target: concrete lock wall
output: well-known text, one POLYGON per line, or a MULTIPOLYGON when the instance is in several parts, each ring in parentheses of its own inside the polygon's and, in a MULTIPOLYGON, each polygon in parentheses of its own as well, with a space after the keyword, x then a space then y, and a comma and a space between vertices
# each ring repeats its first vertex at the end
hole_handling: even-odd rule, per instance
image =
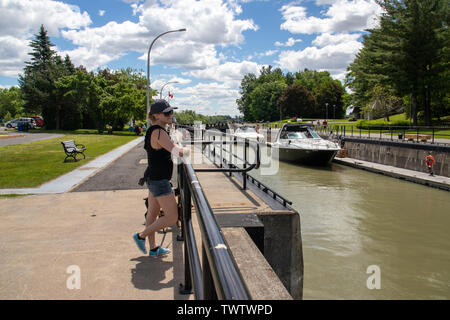
POLYGON ((303 262, 302 243, 300 225, 300 218, 298 212, 288 213, 274 212, 272 213, 259 213, 258 217, 264 225, 264 256, 283 284, 294 299, 302 299, 303 295, 303 262))
POLYGON ((347 157, 367 161, 378 163, 421 172, 427 172, 426 161, 427 152, 431 150, 435 161, 433 166, 433 170, 436 175, 450 177, 450 159, 449 152, 450 148, 428 145, 411 145, 403 143, 376 141, 360 141, 363 139, 349 139, 345 138, 344 143, 344 147, 347 157))

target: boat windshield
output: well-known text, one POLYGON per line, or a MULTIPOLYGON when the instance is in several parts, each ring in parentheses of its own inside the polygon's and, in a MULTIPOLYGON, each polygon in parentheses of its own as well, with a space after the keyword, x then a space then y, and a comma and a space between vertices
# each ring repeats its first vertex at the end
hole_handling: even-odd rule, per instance
POLYGON ((296 130, 295 131, 290 128, 289 127, 288 130, 283 130, 280 135, 280 139, 307 139, 316 138, 320 139, 320 137, 315 131, 310 128, 304 127, 298 127, 294 129, 296 130), (293 130, 291 132, 289 129, 293 130))
POLYGON ((308 131, 312 136, 314 138, 320 138, 319 134, 313 130, 312 129, 308 129, 308 131))
POLYGON ((256 133, 255 129, 251 127, 241 127, 236 130, 236 133, 256 133))
POLYGON ((286 139, 302 139, 306 138, 305 134, 302 132, 287 132, 286 135, 286 139))

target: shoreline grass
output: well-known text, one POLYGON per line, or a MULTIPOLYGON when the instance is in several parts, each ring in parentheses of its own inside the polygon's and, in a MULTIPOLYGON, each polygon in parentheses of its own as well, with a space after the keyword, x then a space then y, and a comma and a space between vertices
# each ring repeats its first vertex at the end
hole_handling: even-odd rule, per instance
POLYGON ((54 139, 40 141, 17 145, 5 146, 0 147, 0 188, 17 188, 36 187, 75 169, 87 163, 95 158, 137 138, 137 135, 93 134, 85 134, 75 133, 72 131, 62 137, 54 139), (64 163, 65 155, 61 142, 67 140, 73 140, 78 144, 84 144, 88 150, 85 151, 86 159, 79 155, 76 158, 81 160, 76 162, 69 160, 64 163))

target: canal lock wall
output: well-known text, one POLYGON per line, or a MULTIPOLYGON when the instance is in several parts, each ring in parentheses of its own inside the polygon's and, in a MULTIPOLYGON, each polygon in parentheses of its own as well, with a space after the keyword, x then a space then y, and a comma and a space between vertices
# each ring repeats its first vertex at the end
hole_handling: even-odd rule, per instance
POLYGON ((427 173, 426 160, 426 156, 430 150, 435 160, 433 167, 435 175, 450 177, 450 147, 438 145, 419 143, 413 143, 364 139, 344 137, 341 142, 346 157, 366 161, 422 172, 427 173))

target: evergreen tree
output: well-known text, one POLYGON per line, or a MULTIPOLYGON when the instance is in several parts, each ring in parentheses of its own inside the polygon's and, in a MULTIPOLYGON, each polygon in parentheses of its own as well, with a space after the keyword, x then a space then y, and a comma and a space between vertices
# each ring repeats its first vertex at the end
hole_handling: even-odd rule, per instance
POLYGON ((380 18, 379 27, 368 30, 370 34, 364 37, 363 48, 349 67, 350 74, 346 77, 348 85, 355 93, 356 97, 360 102, 369 103, 372 99, 370 92, 377 84, 385 88, 392 88, 398 97, 411 96, 414 125, 417 125, 417 112, 423 110, 426 124, 431 125, 431 105, 444 102, 446 94, 439 94, 449 91, 449 57, 448 52, 450 37, 448 28, 449 16, 449 2, 442 0, 376 0, 384 11, 380 18))
POLYGON ((75 68, 67 55, 64 62, 52 48, 54 46, 51 42, 43 25, 41 25, 39 32, 30 43, 32 50, 30 53, 31 61, 25 63, 24 74, 19 76, 19 83, 25 103, 24 108, 27 113, 42 114, 47 129, 64 129, 64 117, 71 117, 71 113, 75 110, 69 108, 61 101, 56 89, 56 84, 61 77, 74 74, 75 68))

